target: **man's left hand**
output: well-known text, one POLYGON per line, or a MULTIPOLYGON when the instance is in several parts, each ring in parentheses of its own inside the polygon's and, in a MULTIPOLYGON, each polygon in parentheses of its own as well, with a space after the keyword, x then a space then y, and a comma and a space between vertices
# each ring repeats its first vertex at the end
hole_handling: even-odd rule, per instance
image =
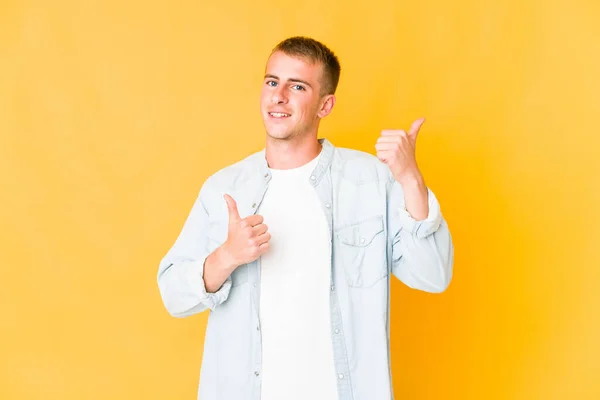
POLYGON ((420 129, 425 120, 423 117, 413 122, 408 132, 401 130, 383 130, 375 146, 377 153, 377 157, 389 167, 396 181, 402 184, 412 180, 422 180, 421 174, 417 166, 415 149, 417 137, 420 129))

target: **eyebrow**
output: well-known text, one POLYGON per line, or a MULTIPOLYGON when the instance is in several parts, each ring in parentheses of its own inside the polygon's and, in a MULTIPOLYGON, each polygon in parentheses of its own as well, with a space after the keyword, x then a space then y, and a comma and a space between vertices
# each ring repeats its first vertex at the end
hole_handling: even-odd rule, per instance
MULTIPOLYGON (((291 78, 287 80, 290 82, 294 82, 301 83, 306 85, 312 89, 312 85, 309 83, 303 80, 295 78, 291 78)), ((279 77, 276 76, 271 74, 267 74, 266 73, 265 78, 270 78, 278 80, 280 80, 279 77)))

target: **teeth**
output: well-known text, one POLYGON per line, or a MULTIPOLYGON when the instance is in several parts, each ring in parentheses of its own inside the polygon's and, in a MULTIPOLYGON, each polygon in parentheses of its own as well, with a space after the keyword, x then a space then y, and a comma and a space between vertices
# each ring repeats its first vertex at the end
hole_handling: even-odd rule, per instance
POLYGON ((289 114, 281 113, 272 113, 274 112, 270 113, 270 115, 271 115, 278 118, 283 117, 289 117, 289 114))

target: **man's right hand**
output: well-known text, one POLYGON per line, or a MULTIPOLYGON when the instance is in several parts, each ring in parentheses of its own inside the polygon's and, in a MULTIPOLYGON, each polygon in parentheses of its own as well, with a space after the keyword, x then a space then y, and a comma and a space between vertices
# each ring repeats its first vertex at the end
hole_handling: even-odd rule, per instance
POLYGON ((226 193, 224 197, 227 204, 229 217, 228 228, 228 236, 226 241, 221 248, 227 255, 227 257, 235 267, 252 262, 258 258, 269 249, 269 242, 271 235, 267 231, 267 226, 263 223, 264 219, 259 215, 252 215, 242 219, 239 214, 235 200, 226 193))

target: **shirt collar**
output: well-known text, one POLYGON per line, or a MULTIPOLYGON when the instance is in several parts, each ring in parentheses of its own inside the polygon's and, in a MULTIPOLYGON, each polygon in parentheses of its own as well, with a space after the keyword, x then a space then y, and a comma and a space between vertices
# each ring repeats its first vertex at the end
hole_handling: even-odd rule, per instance
MULTIPOLYGON (((335 148, 331 142, 325 138, 317 139, 322 146, 321 153, 319 157, 319 162, 311 173, 310 178, 310 183, 314 185, 318 183, 332 163, 333 156, 335 148)), ((264 149, 260 151, 258 159, 259 161, 259 168, 260 172, 264 178, 267 178, 267 182, 271 177, 271 173, 268 166, 265 155, 267 151, 264 149)))

